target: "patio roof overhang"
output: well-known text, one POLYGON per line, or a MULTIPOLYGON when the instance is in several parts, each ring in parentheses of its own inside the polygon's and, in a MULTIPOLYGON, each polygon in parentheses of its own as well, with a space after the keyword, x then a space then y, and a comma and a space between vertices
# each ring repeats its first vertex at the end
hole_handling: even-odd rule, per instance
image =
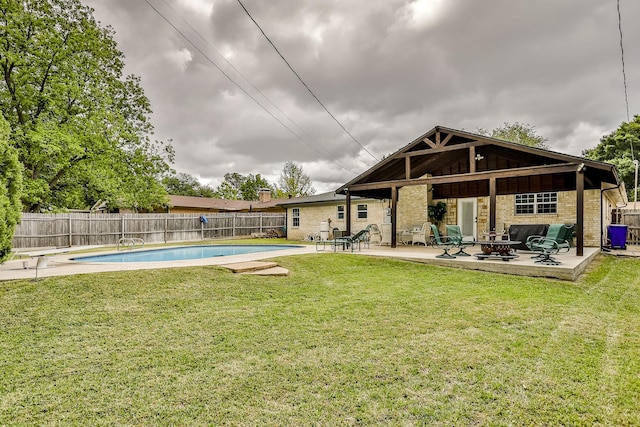
MULTIPOLYGON (((490 223, 493 228, 495 221, 495 199, 496 195, 552 191, 578 191, 578 222, 581 222, 582 196, 585 189, 599 189, 612 186, 618 186, 621 182, 614 165, 527 146, 445 127, 437 126, 336 190, 338 194, 391 200, 396 203, 399 188, 416 185, 426 185, 431 187, 434 198, 490 197, 490 223)), ((395 207, 392 211, 392 226, 395 228, 395 207)), ((395 245, 395 229, 392 236, 392 246, 395 245)), ((582 244, 580 234, 577 243, 582 244)))

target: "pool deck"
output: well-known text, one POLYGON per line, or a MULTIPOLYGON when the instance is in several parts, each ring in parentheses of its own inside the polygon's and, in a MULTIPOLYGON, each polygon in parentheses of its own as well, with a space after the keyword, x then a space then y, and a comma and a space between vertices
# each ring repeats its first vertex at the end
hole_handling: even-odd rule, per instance
MULTIPOLYGON (((592 260, 601 252, 599 248, 584 248, 584 256, 579 257, 575 255, 575 250, 555 256, 562 263, 558 266, 544 265, 535 263, 530 252, 518 251, 519 257, 508 261, 490 259, 486 260, 479 260, 475 257, 458 257, 454 259, 441 259, 436 257, 442 250, 421 246, 399 246, 395 248, 373 245, 356 252, 338 250, 337 253, 347 256, 371 256, 393 258, 439 266, 535 277, 546 277, 574 281, 587 267, 592 260)), ((219 266, 265 260, 293 255, 314 254, 320 256, 335 252, 327 246, 325 251, 317 251, 315 245, 301 245, 301 247, 276 251, 181 261, 171 261, 136 263, 119 263, 77 262, 70 259, 79 255, 71 252, 76 248, 67 248, 58 253, 50 253, 46 268, 37 268, 37 259, 22 259, 10 261, 0 266, 0 280, 31 280, 48 277, 107 272, 202 266, 219 266), (23 268, 26 261, 28 268, 23 268)), ((625 251, 614 251, 607 254, 621 256, 640 256, 640 247, 630 247, 625 251)), ((111 248, 105 248, 104 252, 95 252, 90 255, 113 253, 119 253, 111 248)), ((474 246, 466 250, 472 254, 479 251, 474 246)))

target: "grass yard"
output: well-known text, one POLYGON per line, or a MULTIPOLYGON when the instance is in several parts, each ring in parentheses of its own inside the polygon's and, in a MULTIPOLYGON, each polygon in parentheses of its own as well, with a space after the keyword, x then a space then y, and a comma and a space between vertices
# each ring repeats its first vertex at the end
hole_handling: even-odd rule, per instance
POLYGON ((7 425, 415 425, 640 425, 640 260, 600 257, 578 283, 439 268, 399 261, 338 254, 315 254, 278 259, 281 265, 291 270, 291 276, 274 278, 236 275, 215 267, 96 274, 29 281, 0 282, 0 425, 7 425))

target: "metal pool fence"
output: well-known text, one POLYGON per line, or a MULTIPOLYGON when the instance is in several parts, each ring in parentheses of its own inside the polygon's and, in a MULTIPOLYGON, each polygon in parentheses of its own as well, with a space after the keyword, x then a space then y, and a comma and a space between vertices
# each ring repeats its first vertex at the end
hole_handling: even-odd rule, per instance
POLYGON ((139 238, 149 243, 156 243, 240 237, 255 235, 282 235, 286 221, 286 213, 222 213, 194 214, 118 214, 84 213, 46 214, 23 213, 21 222, 16 228, 13 239, 13 247, 17 249, 24 248, 96 245, 116 245, 121 238, 139 238))

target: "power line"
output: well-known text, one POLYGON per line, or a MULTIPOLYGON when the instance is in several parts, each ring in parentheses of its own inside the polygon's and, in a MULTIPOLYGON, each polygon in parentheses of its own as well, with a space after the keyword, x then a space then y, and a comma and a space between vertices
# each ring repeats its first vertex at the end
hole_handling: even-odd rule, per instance
POLYGON ((624 57, 623 38, 621 22, 620 1, 621 0, 617 0, 618 25, 619 28, 620 40, 621 57, 622 67, 623 80, 624 88, 625 100, 626 108, 627 122, 631 121, 630 120, 629 111, 629 107, 627 91, 627 87, 625 67, 624 57))
POLYGON ((359 145, 373 158, 377 161, 379 160, 361 143, 356 139, 326 107, 319 99, 285 58, 275 45, 251 15, 247 9, 246 9, 241 0, 237 0, 238 2, 245 12, 254 23, 266 39, 271 45, 289 68, 308 91, 323 108, 344 131, 349 137, 359 145))
MULTIPOLYGON (((276 109, 281 114, 285 117, 304 135, 317 145, 321 144, 293 120, 288 114, 283 111, 265 94, 258 88, 239 70, 228 60, 204 37, 200 33, 197 29, 192 26, 188 20, 187 20, 166 1, 168 0, 162 0, 165 5, 177 16, 211 49, 248 84, 276 109)), ((325 148, 323 151, 326 158, 343 169, 354 174, 354 172, 341 164, 329 150, 325 148)))
POLYGON ((344 167, 334 160, 326 157, 328 156, 324 153, 320 152, 317 148, 310 144, 299 135, 296 133, 265 107, 254 97, 240 85, 236 82, 219 66, 178 28, 164 15, 147 0, 144 1, 161 17, 197 51, 210 63, 221 72, 224 76, 244 93, 269 115, 288 131, 319 154, 346 171, 353 173, 354 172, 344 167))

